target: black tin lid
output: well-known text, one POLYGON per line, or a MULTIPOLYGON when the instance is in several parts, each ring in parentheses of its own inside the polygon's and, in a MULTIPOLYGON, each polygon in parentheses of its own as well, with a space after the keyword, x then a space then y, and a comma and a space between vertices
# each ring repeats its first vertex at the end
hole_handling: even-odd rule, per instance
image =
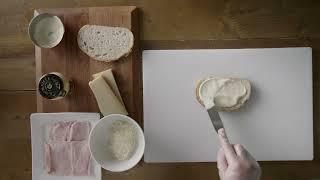
POLYGON ((65 95, 63 80, 58 76, 54 74, 47 74, 40 79, 38 86, 39 93, 44 97, 49 99, 53 99, 65 95))

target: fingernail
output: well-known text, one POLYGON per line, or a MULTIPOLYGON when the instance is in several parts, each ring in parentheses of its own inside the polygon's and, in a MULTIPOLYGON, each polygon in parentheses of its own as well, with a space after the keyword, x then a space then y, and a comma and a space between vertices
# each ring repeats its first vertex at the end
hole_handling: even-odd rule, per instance
POLYGON ((224 136, 224 129, 222 128, 218 130, 218 134, 222 136, 224 136))

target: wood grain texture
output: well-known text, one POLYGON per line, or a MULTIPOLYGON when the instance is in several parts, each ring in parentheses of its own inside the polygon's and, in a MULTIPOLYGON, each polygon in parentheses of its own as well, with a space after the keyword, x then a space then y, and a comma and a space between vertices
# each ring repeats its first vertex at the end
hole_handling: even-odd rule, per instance
POLYGON ((235 0, 203 0, 199 1, 189 0, 178 0, 174 1, 166 0, 159 1, 153 0, 70 0, 57 0, 53 1, 45 0, 24 0, 14 1, 4 0, 6 5, 0 7, 0 24, 2 28, 0 30, 0 57, 14 56, 16 53, 25 54, 33 52, 33 46, 27 35, 26 29, 35 9, 44 8, 100 6, 117 5, 134 5, 141 9, 140 24, 141 29, 140 34, 142 40, 194 40, 254 38, 291 38, 304 37, 311 38, 320 37, 320 25, 317 20, 320 14, 319 8, 319 2, 312 0, 301 1, 297 0, 245 0, 241 1, 235 0))
MULTIPOLYGON (((30 124, 29 117, 31 113, 36 112, 36 95, 35 91, 0 91, 0 110, 1 108, 0 115, 0 141, 5 141, 26 140, 30 141, 30 124)), ((0 144, 0 149, 3 148, 1 142, 0 144)), ((3 157, 5 156, 0 156, 3 157)))
MULTIPOLYGON (((313 48, 314 74, 314 82, 319 82, 320 74, 320 68, 316 68, 320 66, 320 38, 314 38, 310 39, 306 38, 285 38, 281 39, 271 38, 265 38, 261 39, 240 39, 218 40, 146 40, 140 41, 141 47, 143 49, 179 49, 202 48, 261 48, 284 47, 302 47, 309 46, 313 48)), ((35 64, 33 55, 26 55, 20 56, 0 58, 0 82, 2 82, 0 85, 0 89, 5 90, 35 90, 35 64), (6 81, 11 77, 13 77, 14 81, 6 81)), ((134 69, 138 71, 138 67, 134 69)))
MULTIPOLYGON (((8 180, 6 179, 18 180, 31 179, 31 159, 30 132, 29 115, 36 110, 36 93, 33 91, 21 91, 17 92, 0 92, 0 98, 4 100, 0 102, 0 108, 3 110, 0 114, 1 123, 0 136, 0 148, 1 158, 0 167, 2 170, 0 173, 0 179, 8 180), (29 102, 27 106, 25 102, 29 102)), ((216 163, 175 163, 153 164, 140 163, 139 165, 125 173, 114 173, 103 171, 103 180, 135 180, 148 179, 161 180, 166 179, 170 180, 181 179, 189 180, 202 179, 212 180, 213 179, 219 179, 217 172, 216 163)), ((263 170, 262 180, 294 180, 316 179, 320 177, 320 162, 317 160, 316 161, 268 162, 259 162, 263 170)), ((315 152, 316 158, 319 159, 320 149, 320 133, 319 122, 320 114, 319 107, 315 111, 315 152)), ((320 105, 320 86, 316 86, 314 89, 316 95, 314 99, 316 108, 320 105)))
MULTIPOLYGON (((241 1, 233 0, 205 0, 197 1, 191 0, 163 1, 148 0, 23 0, 3 0, 3 4, 0 8, 0 96, 2 100, 0 104, 1 109, 0 114, 0 165, 1 169, 0 180, 20 180, 31 179, 31 162, 29 118, 29 114, 36 111, 36 92, 29 89, 35 89, 35 71, 32 57, 34 57, 34 47, 27 35, 27 25, 33 14, 34 9, 45 8, 76 7, 118 5, 134 5, 140 9, 140 38, 145 49, 210 48, 238 48, 311 46, 313 49, 314 81, 314 121, 315 161, 307 162, 260 162, 263 170, 262 180, 269 180, 313 180, 320 179, 320 107, 320 25, 319 21, 320 5, 318 0, 245 0, 241 1)), ((103 172, 103 179, 114 180, 121 179, 126 180, 161 179, 183 179, 187 180, 198 179, 218 179, 215 163, 160 164, 149 164, 142 163, 137 167, 125 173, 117 173, 103 172)))
POLYGON ((14 57, 0 58, 0 90, 34 90, 35 88, 35 63, 34 59, 35 59, 33 55, 29 55, 27 56, 20 56, 14 57))
POLYGON ((43 74, 51 72, 59 72, 71 79, 72 85, 71 94, 65 98, 54 101, 45 99, 38 94, 37 101, 37 108, 38 112, 62 112, 66 111, 77 112, 99 112, 96 101, 88 85, 92 74, 102 71, 106 69, 112 68, 116 80, 121 94, 128 112, 130 116, 138 121, 141 121, 141 104, 139 104, 141 97, 140 93, 141 63, 141 52, 139 48, 138 13, 137 9, 132 6, 122 6, 117 7, 98 7, 84 8, 62 9, 47 9, 37 10, 36 13, 42 13, 47 12, 58 15, 64 23, 66 31, 63 39, 57 47, 50 49, 42 49, 36 46, 36 76, 37 82, 43 74), (77 34, 80 28, 85 24, 104 25, 108 26, 123 27, 130 29, 134 33, 135 41, 134 46, 131 53, 126 57, 121 58, 120 60, 108 63, 94 60, 85 54, 78 48, 77 39, 77 34))
MULTIPOLYGON (((7 144, 16 157, 24 158, 25 154, 19 150, 22 149, 29 151, 30 145, 30 141, 26 141, 29 137, 30 130, 28 117, 30 113, 35 111, 36 107, 35 99, 37 94, 33 91, 23 92, 6 92, 0 93, 0 97, 5 100, 0 105, 3 110, 2 114, 0 113, 2 121, 0 125, 4 127, 0 131, 4 142, 11 140, 17 144, 7 144), (25 102, 30 102, 27 107, 25 102), (6 104, 10 101, 12 103, 6 104)), ((125 180, 140 179, 153 179, 157 180, 166 179, 183 179, 187 180, 198 179, 219 179, 216 168, 216 163, 174 163, 148 164, 141 162, 138 166, 127 172, 123 173, 114 173, 103 171, 103 179, 121 179, 125 180)), ((320 167, 320 138, 320 91, 319 74, 316 74, 314 80, 314 145, 315 161, 305 162, 298 162, 294 161, 290 162, 260 162, 263 170, 262 180, 288 180, 295 179, 299 180, 310 179, 315 179, 320 177, 320 173, 318 170, 320 167)), ((143 41, 143 49, 152 49, 203 48, 246 48, 269 47, 285 47, 308 46, 313 47, 313 61, 316 66, 314 66, 315 70, 319 69, 320 42, 302 39, 251 39, 246 40, 233 40, 211 41, 143 41)), ((28 180, 31 175, 31 159, 26 159, 21 165, 15 169, 11 166, 3 170, 7 173, 2 175, 4 178, 23 179, 24 174, 28 180)), ((4 160, 9 162, 9 159, 4 160)))
POLYGON ((8 140, 6 141, 0 141, 1 144, 0 153, 4 155, 1 158, 0 166, 1 170, 0 177, 1 180, 8 180, 29 179, 31 180, 31 147, 30 140, 16 140, 14 141, 8 140))
POLYGON ((35 91, 1 91, 0 94, 1 101, 0 102, 0 155, 0 169, 1 167, 0 176, 0 180, 31 179, 31 154, 30 131, 30 123, 29 118, 30 114, 36 110, 36 106, 35 91))

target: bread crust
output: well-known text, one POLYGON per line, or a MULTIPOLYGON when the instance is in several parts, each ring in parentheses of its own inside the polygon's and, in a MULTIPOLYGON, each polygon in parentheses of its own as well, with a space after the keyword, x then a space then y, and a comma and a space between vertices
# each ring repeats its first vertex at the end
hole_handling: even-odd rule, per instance
POLYGON ((239 99, 239 101, 235 106, 229 107, 219 107, 215 106, 214 108, 218 111, 232 111, 237 110, 245 104, 245 102, 249 100, 251 93, 251 85, 249 80, 240 78, 230 77, 216 76, 210 75, 212 76, 208 76, 200 80, 198 80, 196 86, 195 91, 195 95, 198 102, 204 107, 205 107, 203 102, 200 97, 200 90, 201 84, 207 80, 212 79, 224 79, 239 80, 243 83, 246 89, 246 95, 239 99))
MULTIPOLYGON (((81 27, 79 31, 78 30, 77 40, 79 48, 86 54, 90 57, 95 60, 109 62, 115 61, 123 57, 127 57, 131 52, 134 45, 134 37, 132 33, 129 29, 121 27, 111 27, 107 26, 89 25, 83 25, 85 26, 81 27), (85 39, 81 35, 83 32, 88 30, 89 28, 98 29, 105 28, 113 28, 116 30, 126 29, 127 32, 127 30, 131 33, 128 35, 129 43, 127 48, 126 46, 127 51, 119 56, 110 58, 103 57, 103 55, 98 57, 92 54, 92 51, 90 54, 88 51, 82 44, 82 39, 85 39)), ((98 44, 97 46, 99 46, 98 44)))

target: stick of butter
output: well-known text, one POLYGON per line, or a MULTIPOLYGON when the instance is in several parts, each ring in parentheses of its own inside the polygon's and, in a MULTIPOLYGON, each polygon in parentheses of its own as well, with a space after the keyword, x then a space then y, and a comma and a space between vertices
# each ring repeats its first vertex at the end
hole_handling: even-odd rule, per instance
POLYGON ((108 69, 106 70, 92 75, 93 79, 95 79, 100 76, 102 76, 107 83, 110 87, 115 95, 116 95, 120 102, 124 105, 124 103, 122 99, 121 95, 116 82, 112 72, 112 69, 108 69))
POLYGON ((110 114, 121 114, 128 115, 128 113, 126 110, 124 106, 118 99, 115 95, 110 87, 106 82, 102 76, 100 76, 95 79, 89 82, 89 85, 95 97, 99 107, 101 113, 105 116, 106 116, 110 114))

